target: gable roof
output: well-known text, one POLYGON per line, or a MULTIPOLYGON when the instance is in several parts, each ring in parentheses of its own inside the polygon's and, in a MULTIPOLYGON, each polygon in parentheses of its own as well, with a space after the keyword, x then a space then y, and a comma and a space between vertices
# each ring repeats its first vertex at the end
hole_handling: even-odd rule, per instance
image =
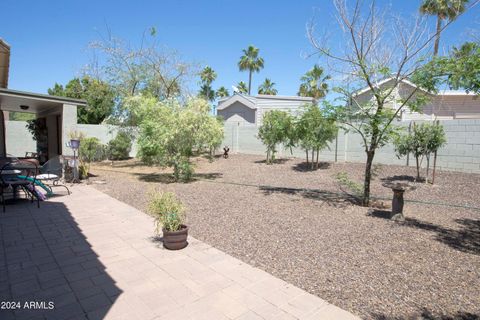
MULTIPOLYGON (((430 93, 427 91, 419 87, 415 84, 407 79, 400 79, 399 82, 405 84, 414 88, 417 88, 427 93, 430 93)), ((375 87, 380 87, 390 82, 395 81, 395 78, 391 77, 382 80, 375 84, 375 87)), ((367 92, 371 91, 371 88, 367 86, 367 87, 364 88, 357 91, 352 95, 354 96, 358 96, 367 92)))
MULTIPOLYGON (((439 90, 437 94, 436 95, 439 96, 445 95, 456 96, 473 95, 473 93, 467 93, 466 91, 458 90, 439 90)), ((399 82, 407 85, 414 88, 418 88, 418 89, 423 91, 428 94, 433 95, 435 95, 435 94, 428 91, 418 86, 409 80, 407 79, 400 79, 399 82)), ((391 77, 389 77, 378 82, 378 83, 374 86, 379 87, 390 82, 395 80, 395 78, 391 77)), ((366 87, 364 88, 359 90, 352 95, 354 96, 358 96, 365 93, 369 91, 371 91, 370 87, 366 87)))
POLYGON ((235 103, 238 102, 250 108, 255 110, 256 106, 255 101, 251 99, 253 97, 243 95, 241 94, 234 94, 233 96, 223 99, 218 102, 218 105, 217 110, 222 110, 229 107, 235 103))
POLYGON ((252 96, 236 93, 233 95, 219 100, 217 110, 222 110, 229 107, 236 102, 239 102, 252 109, 257 109, 256 105, 260 100, 264 101, 265 100, 279 100, 288 101, 303 102, 307 103, 309 102, 313 102, 314 99, 310 97, 290 96, 268 95, 262 95, 260 94, 256 96, 252 96))

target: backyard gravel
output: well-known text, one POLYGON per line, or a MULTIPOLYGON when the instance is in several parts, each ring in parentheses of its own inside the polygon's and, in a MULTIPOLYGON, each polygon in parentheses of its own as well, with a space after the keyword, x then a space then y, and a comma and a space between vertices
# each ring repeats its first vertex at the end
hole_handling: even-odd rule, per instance
POLYGON ((379 198, 374 204, 385 209, 369 209, 352 204, 351 197, 344 195, 335 178, 336 173, 346 172, 352 180, 361 182, 364 166, 360 164, 346 163, 323 163, 317 171, 305 171, 301 159, 289 159, 273 165, 265 165, 263 156, 231 155, 229 159, 219 158, 212 162, 196 158, 196 181, 189 183, 172 183, 169 171, 154 167, 147 167, 134 160, 93 165, 91 181, 95 188, 144 211, 150 190, 174 191, 188 208, 188 223, 193 236, 355 314, 367 319, 480 319, 480 175, 438 171, 435 185, 416 183, 417 189, 406 193, 405 213, 406 221, 401 223, 384 218, 385 212, 389 208, 392 191, 381 185, 387 178, 410 180, 416 169, 397 166, 383 166, 378 168, 378 175, 372 183, 372 194, 379 198))

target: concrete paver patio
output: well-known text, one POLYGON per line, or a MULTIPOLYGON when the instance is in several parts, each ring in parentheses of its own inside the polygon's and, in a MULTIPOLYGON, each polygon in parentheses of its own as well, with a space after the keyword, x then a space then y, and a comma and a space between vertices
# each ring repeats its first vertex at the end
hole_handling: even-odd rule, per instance
POLYGON ((153 221, 149 216, 88 186, 76 186, 71 196, 58 197, 42 203, 40 209, 28 203, 7 206, 7 212, 0 215, 0 319, 175 319, 357 319, 353 315, 267 273, 242 262, 196 239, 189 237, 189 246, 182 251, 170 251, 163 249, 160 241, 152 237, 153 221), (32 301, 38 304, 27 304, 32 301))

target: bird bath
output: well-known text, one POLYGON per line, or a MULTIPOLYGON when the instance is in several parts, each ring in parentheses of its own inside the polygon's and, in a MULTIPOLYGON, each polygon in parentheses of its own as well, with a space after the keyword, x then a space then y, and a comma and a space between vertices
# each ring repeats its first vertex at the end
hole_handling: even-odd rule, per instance
POLYGON ((385 187, 389 188, 393 191, 392 206, 391 219, 395 221, 404 221, 403 211, 404 201, 404 192, 408 190, 413 190, 417 188, 408 182, 396 181, 389 181, 382 184, 385 187))

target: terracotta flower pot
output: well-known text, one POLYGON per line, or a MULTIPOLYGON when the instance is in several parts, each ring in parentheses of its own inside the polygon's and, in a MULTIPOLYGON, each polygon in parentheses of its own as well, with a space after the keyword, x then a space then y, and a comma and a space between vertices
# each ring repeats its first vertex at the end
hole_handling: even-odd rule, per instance
POLYGON ((162 229, 163 233, 163 243, 164 247, 170 250, 177 250, 185 248, 188 244, 187 240, 188 234, 188 226, 184 225, 181 225, 181 229, 177 231, 168 231, 164 229, 162 229))

